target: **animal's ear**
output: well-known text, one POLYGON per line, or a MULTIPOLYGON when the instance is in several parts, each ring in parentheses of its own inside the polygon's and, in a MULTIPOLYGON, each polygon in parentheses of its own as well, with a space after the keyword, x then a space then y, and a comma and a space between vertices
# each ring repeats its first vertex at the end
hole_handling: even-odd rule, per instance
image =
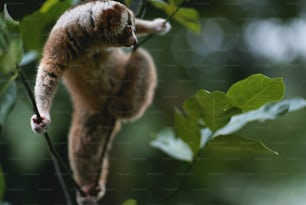
POLYGON ((122 12, 120 10, 114 9, 107 9, 106 11, 105 9, 103 16, 104 22, 108 23, 105 25, 114 26, 120 26, 121 22, 121 18, 122 12))

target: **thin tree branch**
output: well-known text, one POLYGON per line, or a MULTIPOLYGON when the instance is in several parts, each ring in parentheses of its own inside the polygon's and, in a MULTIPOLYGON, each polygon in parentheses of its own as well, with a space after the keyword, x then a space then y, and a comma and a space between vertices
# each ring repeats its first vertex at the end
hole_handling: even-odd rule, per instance
MULTIPOLYGON (((111 129, 109 133, 108 133, 106 138, 105 141, 102 151, 101 155, 99 160, 100 164, 97 176, 95 180, 95 185, 98 185, 99 184, 99 180, 102 172, 102 167, 103 161, 105 158, 107 151, 109 144, 110 146, 112 134, 113 129, 111 129)), ((115 128, 116 119, 114 119, 112 123, 114 125, 111 127, 115 128)))
MULTIPOLYGON (((55 149, 48 132, 46 132, 43 134, 47 143, 49 150, 55 169, 57 175, 63 190, 66 200, 68 204, 72 204, 68 190, 59 165, 61 165, 68 174, 68 175, 72 182, 74 187, 79 191, 82 196, 86 196, 86 195, 76 181, 73 179, 71 171, 69 169, 59 155, 55 149)), ((41 116, 38 110, 36 103, 35 98, 28 83, 25 75, 21 69, 17 65, 17 70, 21 79, 21 80, 25 87, 32 104, 34 113, 36 114, 39 122, 43 121, 42 120, 41 116)))
POLYGON ((196 162, 196 161, 201 154, 201 153, 203 149, 200 149, 196 154, 193 159, 192 161, 186 169, 186 170, 176 189, 167 196, 161 200, 160 199, 160 203, 162 203, 166 202, 170 200, 175 196, 182 190, 183 186, 185 183, 194 166, 196 162))

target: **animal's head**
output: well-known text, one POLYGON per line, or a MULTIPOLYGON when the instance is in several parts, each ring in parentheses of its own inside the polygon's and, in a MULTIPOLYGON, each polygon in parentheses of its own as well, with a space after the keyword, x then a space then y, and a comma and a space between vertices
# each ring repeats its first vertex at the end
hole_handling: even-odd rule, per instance
POLYGON ((118 2, 114 1, 105 1, 101 3, 102 11, 97 19, 97 25, 100 31, 102 31, 104 36, 109 43, 113 46, 118 46, 129 47, 133 46, 137 44, 137 38, 135 34, 135 18, 133 12, 124 5, 118 2))

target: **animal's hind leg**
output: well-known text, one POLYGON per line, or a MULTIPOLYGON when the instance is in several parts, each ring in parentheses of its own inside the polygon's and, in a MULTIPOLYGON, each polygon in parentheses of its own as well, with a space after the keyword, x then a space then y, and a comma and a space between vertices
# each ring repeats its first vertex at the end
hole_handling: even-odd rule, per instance
POLYGON ((153 99, 155 88, 157 83, 157 79, 155 67, 154 63, 150 55, 143 49, 139 49, 134 52, 130 54, 130 57, 125 67, 125 75, 122 82, 122 86, 118 94, 114 97, 110 103, 109 109, 110 113, 114 116, 119 119, 135 119, 141 116, 146 109, 151 103, 153 99))
POLYGON ((98 197, 102 197, 104 193, 107 173, 107 153, 113 137, 118 130, 118 123, 115 118, 106 112, 93 112, 79 113, 75 112, 73 118, 73 120, 69 136, 69 155, 71 166, 75 179, 85 193, 86 193, 93 198, 86 198, 78 197, 79 204, 86 204, 90 200, 98 200, 98 197), (107 137, 110 140, 106 147, 104 159, 101 158, 107 137))

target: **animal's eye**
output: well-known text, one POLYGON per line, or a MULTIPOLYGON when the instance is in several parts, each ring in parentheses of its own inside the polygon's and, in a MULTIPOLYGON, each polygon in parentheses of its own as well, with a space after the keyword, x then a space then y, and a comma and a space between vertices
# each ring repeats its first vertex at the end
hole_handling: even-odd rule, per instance
POLYGON ((132 34, 133 30, 132 32, 132 27, 131 26, 127 26, 125 30, 127 34, 132 34))
POLYGON ((127 23, 127 25, 132 25, 132 21, 129 19, 127 23))

